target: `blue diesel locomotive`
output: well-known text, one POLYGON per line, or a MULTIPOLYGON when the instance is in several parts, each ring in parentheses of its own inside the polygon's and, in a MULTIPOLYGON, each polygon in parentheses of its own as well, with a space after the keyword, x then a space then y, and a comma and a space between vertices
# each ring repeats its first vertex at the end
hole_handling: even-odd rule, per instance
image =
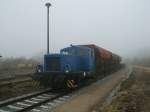
POLYGON ((36 80, 40 81, 40 82, 42 85, 54 88, 74 88, 79 87, 82 83, 83 80, 90 77, 102 76, 103 77, 105 75, 106 71, 112 71, 116 69, 117 69, 120 64, 121 59, 119 56, 112 53, 106 50, 95 45, 72 45, 69 47, 61 49, 59 54, 46 54, 44 57, 44 64, 42 65, 38 65, 36 71, 36 80))

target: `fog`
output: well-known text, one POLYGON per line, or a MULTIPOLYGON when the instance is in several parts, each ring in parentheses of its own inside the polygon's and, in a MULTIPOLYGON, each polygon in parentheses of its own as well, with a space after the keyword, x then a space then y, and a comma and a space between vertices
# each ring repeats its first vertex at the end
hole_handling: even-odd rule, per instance
MULTIPOLYGON (((49 2, 53 5, 50 9, 50 52, 60 52, 58 50, 71 44, 75 45, 80 44, 95 44, 118 54, 124 57, 131 57, 136 56, 137 52, 139 52, 144 49, 149 50, 150 46, 150 8, 149 6, 150 2, 149 0, 50 0, 49 2)), ((46 10, 45 3, 49 0, 0 0, 0 55, 3 55, 5 57, 18 57, 22 56, 27 57, 31 57, 42 52, 46 52, 46 10)))

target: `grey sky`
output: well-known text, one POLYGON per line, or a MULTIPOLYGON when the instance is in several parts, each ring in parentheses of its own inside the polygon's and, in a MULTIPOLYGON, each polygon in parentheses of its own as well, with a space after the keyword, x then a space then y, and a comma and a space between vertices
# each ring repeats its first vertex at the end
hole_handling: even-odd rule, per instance
MULTIPOLYGON (((50 50, 53 52, 58 52, 60 48, 66 47, 71 44, 87 44, 92 43, 100 46, 110 50, 123 56, 127 56, 135 53, 140 49, 150 48, 150 13, 149 0, 51 0, 52 6, 50 10, 51 15, 50 20, 50 50)), ((47 2, 43 0, 0 0, 0 54, 6 56, 31 56, 42 51, 46 49, 46 7, 43 5, 47 2)))

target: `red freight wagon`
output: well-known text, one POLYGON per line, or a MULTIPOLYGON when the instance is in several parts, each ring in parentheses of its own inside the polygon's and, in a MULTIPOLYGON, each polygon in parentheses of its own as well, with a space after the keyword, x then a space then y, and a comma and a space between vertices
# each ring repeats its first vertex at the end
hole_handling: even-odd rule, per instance
POLYGON ((96 55, 101 56, 98 58, 101 58, 107 60, 111 60, 112 58, 112 53, 109 51, 105 49, 100 47, 93 44, 88 44, 90 45, 84 45, 91 48, 95 50, 94 51, 96 55))
POLYGON ((98 50, 101 56, 101 58, 102 58, 106 60, 111 60, 112 58, 112 53, 108 51, 103 48, 98 47, 98 50))
POLYGON ((105 49, 100 47, 93 44, 88 44, 90 45, 83 45, 85 46, 93 49, 94 50, 95 58, 95 69, 97 74, 100 75, 100 73, 105 73, 107 71, 111 71, 111 70, 113 67, 113 62, 112 64, 113 60, 113 54, 109 51, 105 49))

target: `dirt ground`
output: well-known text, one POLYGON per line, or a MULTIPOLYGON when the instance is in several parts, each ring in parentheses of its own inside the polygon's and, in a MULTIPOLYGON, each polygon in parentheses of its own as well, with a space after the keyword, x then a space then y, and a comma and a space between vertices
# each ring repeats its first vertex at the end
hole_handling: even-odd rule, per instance
POLYGON ((92 112, 150 112, 150 68, 137 66, 134 66, 133 69, 133 71, 129 79, 122 83, 121 88, 118 94, 117 94, 109 105, 103 104, 104 105, 99 104, 94 107, 92 112))

